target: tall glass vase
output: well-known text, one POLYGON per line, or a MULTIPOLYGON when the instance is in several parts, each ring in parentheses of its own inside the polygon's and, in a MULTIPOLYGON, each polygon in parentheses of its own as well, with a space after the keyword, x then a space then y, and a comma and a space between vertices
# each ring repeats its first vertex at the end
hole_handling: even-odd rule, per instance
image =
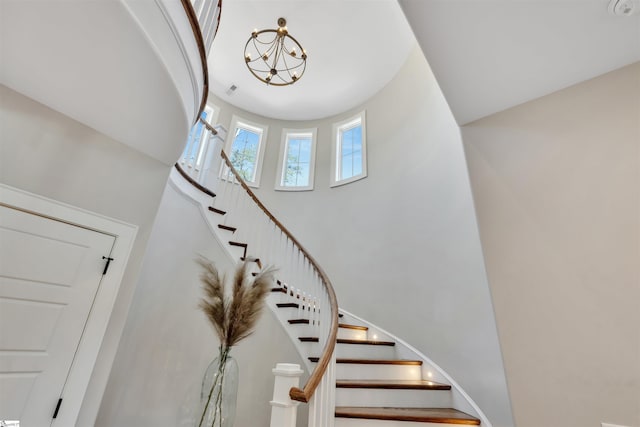
POLYGON ((211 362, 206 371, 203 379, 201 393, 200 415, 196 425, 198 427, 232 427, 235 419, 236 405, 239 373, 237 363, 235 359, 231 357, 229 353, 230 349, 226 349, 221 351, 220 355, 211 362))

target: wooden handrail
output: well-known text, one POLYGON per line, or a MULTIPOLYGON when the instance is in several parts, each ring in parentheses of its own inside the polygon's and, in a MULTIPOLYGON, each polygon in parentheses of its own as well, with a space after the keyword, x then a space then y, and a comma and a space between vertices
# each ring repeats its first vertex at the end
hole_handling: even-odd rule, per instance
POLYGON ((271 221, 275 224, 309 261, 320 277, 328 294, 331 314, 331 320, 328 337, 322 353, 314 370, 311 374, 303 388, 293 387, 290 391, 290 398, 294 400, 307 403, 310 400, 321 381, 324 374, 332 358, 336 343, 338 327, 338 304, 334 289, 328 277, 324 271, 315 260, 292 234, 264 205, 256 196, 239 174, 224 151, 222 151, 221 156, 236 179, 249 196, 271 221))
MULTIPOLYGON (((198 121, 206 105, 209 89, 207 54, 203 37, 196 13, 191 4, 190 0, 180 0, 185 10, 197 44, 202 65, 203 75, 203 92, 200 105, 199 110, 194 121, 194 125, 198 121)), ((221 8, 221 1, 218 2, 221 8)))
POLYGON ((215 193, 209 189, 203 186, 191 177, 179 164, 179 161, 173 165, 181 175, 182 177, 199 190, 207 195, 212 197, 216 197, 215 193))
POLYGON ((201 123, 205 126, 206 129, 214 135, 218 135, 218 131, 210 124, 204 119, 201 116, 199 119, 201 123))

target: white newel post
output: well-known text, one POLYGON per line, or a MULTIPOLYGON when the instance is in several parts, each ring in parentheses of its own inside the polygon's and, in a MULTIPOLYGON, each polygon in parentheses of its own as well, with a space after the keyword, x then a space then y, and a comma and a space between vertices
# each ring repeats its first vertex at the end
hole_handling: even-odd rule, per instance
POLYGON ((290 399, 289 394, 289 390, 293 387, 299 387, 299 379, 303 372, 298 364, 278 363, 272 371, 275 376, 273 399, 270 403, 272 407, 271 420, 270 427, 296 427, 297 407, 300 403, 290 399))

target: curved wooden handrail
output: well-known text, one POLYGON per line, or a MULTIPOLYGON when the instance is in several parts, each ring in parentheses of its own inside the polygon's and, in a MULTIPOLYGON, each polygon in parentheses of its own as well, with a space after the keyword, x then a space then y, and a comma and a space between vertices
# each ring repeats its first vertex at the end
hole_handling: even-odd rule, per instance
MULTIPOLYGON (((186 13, 196 41, 198 48, 202 65, 203 73, 203 92, 200 105, 199 110, 194 121, 194 125, 198 121, 206 105, 209 89, 207 54, 205 47, 204 41, 196 13, 191 4, 190 0, 180 0, 186 13)), ((221 5, 221 1, 217 4, 221 5)))
POLYGON ((215 193, 209 189, 205 187, 192 178, 177 162, 174 166, 181 176, 197 189, 211 197, 216 197, 215 193))
POLYGON ((290 398, 294 400, 307 403, 310 400, 321 381, 324 374, 332 358, 336 343, 338 327, 338 304, 334 289, 326 273, 287 228, 269 211, 248 186, 233 166, 230 160, 223 150, 221 156, 236 179, 249 196, 264 213, 287 237, 309 261, 309 262, 320 276, 328 294, 331 313, 331 321, 329 329, 329 335, 322 353, 314 370, 311 374, 303 388, 293 387, 290 391, 290 398))
POLYGON ((204 119, 201 117, 200 116, 199 120, 205 127, 206 129, 214 135, 218 135, 218 131, 210 124, 204 119))

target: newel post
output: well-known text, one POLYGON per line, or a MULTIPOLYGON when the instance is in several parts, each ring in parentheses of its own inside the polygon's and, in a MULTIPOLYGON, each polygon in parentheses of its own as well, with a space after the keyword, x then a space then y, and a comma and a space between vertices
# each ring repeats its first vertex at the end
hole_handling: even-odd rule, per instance
POLYGON ((289 394, 289 390, 293 387, 299 387, 299 379, 303 372, 298 364, 278 363, 272 371, 275 376, 273 399, 270 403, 272 407, 271 420, 270 427, 296 427, 297 407, 299 403, 290 399, 289 394))

